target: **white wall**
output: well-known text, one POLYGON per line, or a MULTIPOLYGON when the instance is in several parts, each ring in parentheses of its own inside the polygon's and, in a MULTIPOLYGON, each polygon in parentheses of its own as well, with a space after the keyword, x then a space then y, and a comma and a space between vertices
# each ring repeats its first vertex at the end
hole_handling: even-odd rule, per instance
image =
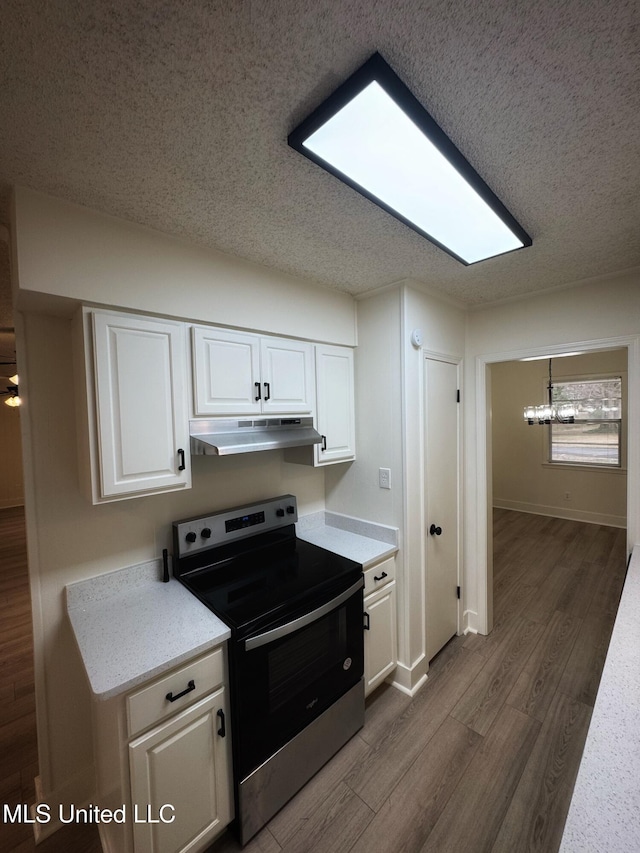
POLYGON ((5 397, 0 397, 0 508, 6 507, 21 506, 24 502, 20 424, 20 407, 7 407, 4 403, 5 397))
POLYGON ((490 363, 538 354, 550 355, 554 352, 624 346, 629 348, 628 377, 628 407, 629 425, 627 510, 629 543, 637 542, 640 535, 640 271, 636 270, 584 284, 580 287, 554 291, 470 313, 468 317, 466 347, 465 474, 466 490, 465 536, 466 544, 465 586, 469 607, 478 613, 478 629, 484 633, 490 626, 491 575, 487 575, 490 544, 487 509, 493 504, 490 486, 491 477, 486 468, 491 433, 487 370, 490 363))
MULTIPOLYGON (((426 354, 445 356, 462 364, 464 352, 465 314, 462 310, 436 298, 426 295, 408 285, 403 288, 403 314, 401 332, 403 355, 403 415, 405 440, 404 461, 406 476, 406 495, 404 529, 404 540, 407 587, 404 600, 401 604, 406 620, 407 664, 411 669, 406 674, 405 684, 413 689, 420 684, 428 668, 425 649, 426 631, 424 622, 425 608, 425 574, 426 570, 424 542, 426 521, 424 447, 424 363, 426 354), (411 331, 417 328, 422 331, 423 344, 419 349, 411 343, 411 331)), ((464 410, 465 391, 462 387, 462 406, 464 410)))
POLYGON ((400 335, 402 298, 401 289, 394 289, 357 303, 358 331, 358 346, 354 352, 356 405, 356 463, 348 466, 338 465, 326 470, 327 508, 333 511, 361 517, 387 525, 401 526, 403 519, 403 475, 401 403, 401 348, 400 335), (390 468, 392 490, 381 489, 378 484, 378 471, 380 467, 390 468))
POLYGON ((83 497, 78 478, 73 387, 72 321, 63 296, 82 301, 184 316, 199 320, 250 325, 258 330, 347 344, 355 342, 355 307, 351 297, 291 280, 283 282, 270 271, 193 247, 144 229, 22 190, 16 196, 15 250, 19 302, 25 307, 62 309, 63 316, 29 310, 17 312, 18 355, 25 402, 21 414, 24 430, 25 494, 34 625, 39 758, 44 799, 52 805, 78 803, 92 795, 93 777, 89 690, 66 616, 64 585, 160 556, 164 547, 170 548, 170 524, 174 520, 281 493, 296 494, 301 515, 325 508, 324 470, 285 462, 282 450, 225 458, 199 456, 192 459, 193 489, 184 492, 163 494, 94 506, 83 497), (52 299, 33 298, 33 294, 48 294, 52 299))
MULTIPOLYGON (((621 527, 626 527, 626 496, 627 484, 626 469, 612 469, 555 465, 548 464, 548 428, 526 424, 521 416, 524 405, 540 403, 546 401, 548 380, 548 363, 546 359, 541 361, 519 361, 501 362, 491 365, 493 468, 493 506, 621 527)), ((627 350, 614 350, 571 357, 554 359, 552 367, 554 383, 559 379, 604 374, 622 375, 626 392, 627 350)), ((624 443, 627 437, 626 420, 623 416, 622 434, 624 443)))
POLYGON ((398 665, 394 683, 411 693, 419 686, 427 671, 425 655, 423 522, 424 516, 423 435, 423 367, 425 350, 461 358, 464 351, 464 312, 425 294, 406 284, 358 301, 358 347, 355 352, 356 380, 357 462, 350 466, 335 466, 326 478, 326 500, 328 509, 399 527, 401 547, 398 557, 397 587, 399 632, 398 665), (378 482, 379 467, 391 468, 391 490, 380 489, 378 482), (416 328, 423 331, 423 348, 415 348, 410 341, 411 330, 416 328))
POLYGON ((251 329, 331 343, 353 346, 356 342, 355 311, 353 299, 347 294, 313 285, 262 266, 209 249, 94 211, 19 187, 15 192, 15 232, 18 236, 16 258, 19 285, 17 308, 27 310, 42 303, 33 299, 35 293, 63 297, 87 303, 105 304, 147 313, 251 329))

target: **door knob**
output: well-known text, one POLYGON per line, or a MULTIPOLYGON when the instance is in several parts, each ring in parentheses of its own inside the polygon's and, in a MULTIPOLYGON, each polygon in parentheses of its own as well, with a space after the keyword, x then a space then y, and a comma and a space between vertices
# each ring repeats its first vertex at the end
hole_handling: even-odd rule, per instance
POLYGON ((430 525, 429 532, 431 536, 435 535, 439 536, 442 532, 442 528, 433 524, 430 525))

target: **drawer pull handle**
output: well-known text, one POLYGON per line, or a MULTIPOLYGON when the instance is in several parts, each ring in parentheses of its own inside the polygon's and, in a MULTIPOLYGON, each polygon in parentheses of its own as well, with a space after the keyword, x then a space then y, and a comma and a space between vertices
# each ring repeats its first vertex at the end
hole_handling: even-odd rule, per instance
POLYGON ((387 573, 383 571, 380 576, 375 576, 374 574, 374 581, 380 581, 387 577, 387 573))
POLYGON ((264 402, 268 402, 271 398, 270 383, 268 382, 264 382, 265 390, 264 402))
POLYGON ((186 689, 179 693, 174 695, 172 692, 166 693, 166 698, 169 702, 173 702, 189 693, 190 692, 196 689, 195 680, 190 680, 186 689))
POLYGON ((254 385, 256 389, 256 395, 254 398, 255 401, 260 401, 261 399, 261 383, 259 382, 255 382, 254 385))
POLYGON ((364 614, 363 612, 363 622, 364 622, 363 626, 364 630, 370 630, 370 618, 369 613, 365 612, 364 614))
POLYGON ((177 470, 181 471, 185 470, 186 467, 185 462, 185 453, 184 449, 178 449, 177 453, 180 459, 180 463, 177 470))
POLYGON ((219 736, 224 738, 226 735, 226 726, 224 710, 220 709, 217 711, 217 715, 220 719, 220 727, 217 732, 219 736))

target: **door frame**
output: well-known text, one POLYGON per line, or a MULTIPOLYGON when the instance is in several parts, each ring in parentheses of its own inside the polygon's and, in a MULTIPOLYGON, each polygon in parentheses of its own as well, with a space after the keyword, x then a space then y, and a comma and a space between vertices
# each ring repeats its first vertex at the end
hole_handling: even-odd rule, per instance
POLYGON ((493 492, 491 471, 492 453, 491 430, 491 400, 490 367, 493 363, 516 360, 533 356, 550 357, 566 351, 593 351, 611 349, 627 349, 628 372, 627 416, 627 554, 640 537, 640 335, 580 341, 564 341, 551 345, 477 355, 475 362, 476 407, 475 428, 476 481, 475 500, 475 541, 477 557, 477 631, 487 635, 493 627, 493 575, 492 526, 493 492))
POLYGON ((425 472, 426 459, 425 433, 427 424, 426 413, 426 376, 425 361, 432 360, 454 365, 457 373, 457 385, 460 395, 457 412, 456 435, 457 467, 457 564, 456 568, 457 582, 462 592, 457 602, 456 623, 456 635, 463 633, 463 618, 464 588, 462 580, 462 568, 464 564, 463 515, 464 510, 463 491, 463 413, 462 409, 464 396, 463 391, 463 358, 458 356, 421 348, 421 384, 420 427, 421 431, 420 452, 420 505, 422 528, 422 534, 420 538, 422 583, 423 588, 422 629, 424 641, 424 649, 426 655, 426 590, 427 570, 426 547, 426 523, 427 509, 425 472))

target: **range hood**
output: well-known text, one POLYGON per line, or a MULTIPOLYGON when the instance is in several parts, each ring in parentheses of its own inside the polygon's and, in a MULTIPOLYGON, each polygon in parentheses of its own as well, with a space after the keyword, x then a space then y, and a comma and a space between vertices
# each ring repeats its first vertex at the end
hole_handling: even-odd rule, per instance
POLYGON ((223 418, 190 420, 191 455, 227 455, 317 444, 322 443, 322 437, 313 427, 313 417, 284 417, 280 418, 232 419, 223 418))

